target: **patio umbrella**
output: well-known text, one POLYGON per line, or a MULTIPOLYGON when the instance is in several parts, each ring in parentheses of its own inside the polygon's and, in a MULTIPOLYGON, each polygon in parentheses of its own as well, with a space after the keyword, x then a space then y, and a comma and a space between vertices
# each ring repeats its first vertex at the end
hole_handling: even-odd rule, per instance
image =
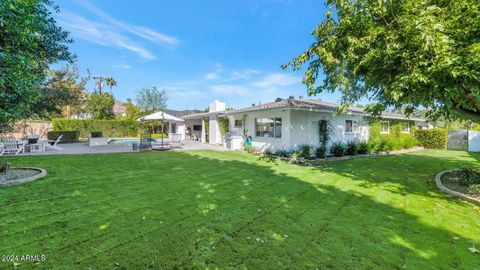
MULTIPOLYGON (((142 117, 138 118, 137 121, 156 120, 162 120, 162 133, 163 135, 164 133, 164 123, 167 122, 184 122, 184 120, 180 118, 174 116, 164 112, 165 111, 159 111, 152 114, 142 117)), ((162 146, 164 145, 163 136, 161 138, 162 146)))

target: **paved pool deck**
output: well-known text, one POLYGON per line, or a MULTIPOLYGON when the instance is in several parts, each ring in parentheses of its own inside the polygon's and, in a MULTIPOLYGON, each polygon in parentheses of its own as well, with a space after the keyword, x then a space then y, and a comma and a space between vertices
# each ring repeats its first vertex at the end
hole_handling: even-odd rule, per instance
MULTIPOLYGON (((112 144, 99 146, 95 146, 91 147, 86 143, 73 143, 69 144, 57 144, 63 150, 55 151, 47 151, 31 153, 29 152, 19 154, 18 156, 27 156, 50 155, 64 155, 87 154, 97 154, 120 153, 132 153, 139 152, 138 150, 134 151, 131 145, 116 145, 112 144)), ((190 140, 185 140, 180 147, 174 148, 173 151, 205 150, 225 151, 225 149, 221 146, 205 144, 196 141, 190 140)))

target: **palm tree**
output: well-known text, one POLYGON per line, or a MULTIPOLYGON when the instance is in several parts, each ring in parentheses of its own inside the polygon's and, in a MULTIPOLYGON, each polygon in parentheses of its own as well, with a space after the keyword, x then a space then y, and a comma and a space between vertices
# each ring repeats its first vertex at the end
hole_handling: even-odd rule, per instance
POLYGON ((112 95, 112 90, 113 86, 116 86, 117 84, 117 83, 113 77, 108 77, 104 80, 106 80, 106 84, 110 87, 110 92, 112 95))

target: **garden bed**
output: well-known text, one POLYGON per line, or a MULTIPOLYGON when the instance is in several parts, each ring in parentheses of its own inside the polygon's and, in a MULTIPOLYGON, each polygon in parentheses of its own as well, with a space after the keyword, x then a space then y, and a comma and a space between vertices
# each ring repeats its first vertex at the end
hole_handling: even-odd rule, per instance
POLYGON ((6 173, 0 174, 0 187, 16 185, 37 180, 45 176, 47 172, 43 169, 37 168, 33 168, 27 167, 29 168, 12 168, 8 169, 6 173))
POLYGON ((456 197, 464 199, 480 206, 480 193, 472 192, 471 188, 468 185, 462 184, 463 177, 462 170, 450 170, 448 171, 444 171, 436 175, 436 184, 439 189, 446 193, 456 197))
POLYGON ((368 154, 348 155, 340 157, 330 156, 323 158, 317 158, 307 159, 299 157, 282 157, 275 155, 260 153, 256 154, 271 158, 276 158, 293 163, 298 164, 309 166, 313 166, 318 165, 325 162, 342 160, 346 160, 365 157, 371 157, 387 155, 391 155, 407 153, 419 151, 425 149, 422 147, 412 147, 414 148, 407 149, 395 150, 386 152, 372 153, 368 154))

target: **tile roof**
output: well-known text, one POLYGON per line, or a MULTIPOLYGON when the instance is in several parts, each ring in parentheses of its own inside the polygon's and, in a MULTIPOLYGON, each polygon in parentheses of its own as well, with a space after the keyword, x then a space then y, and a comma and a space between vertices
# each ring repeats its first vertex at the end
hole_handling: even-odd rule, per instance
MULTIPOLYGON (((236 110, 227 112, 226 114, 236 114, 256 111, 276 109, 285 108, 289 107, 290 108, 324 111, 332 112, 340 106, 340 105, 333 103, 323 101, 316 99, 282 99, 282 100, 274 102, 265 103, 236 110)), ((391 119, 400 119, 420 121, 425 121, 425 119, 394 113, 390 113, 384 112, 382 114, 382 118, 391 119)), ((366 115, 368 114, 361 108, 355 107, 349 107, 347 112, 366 115)))

